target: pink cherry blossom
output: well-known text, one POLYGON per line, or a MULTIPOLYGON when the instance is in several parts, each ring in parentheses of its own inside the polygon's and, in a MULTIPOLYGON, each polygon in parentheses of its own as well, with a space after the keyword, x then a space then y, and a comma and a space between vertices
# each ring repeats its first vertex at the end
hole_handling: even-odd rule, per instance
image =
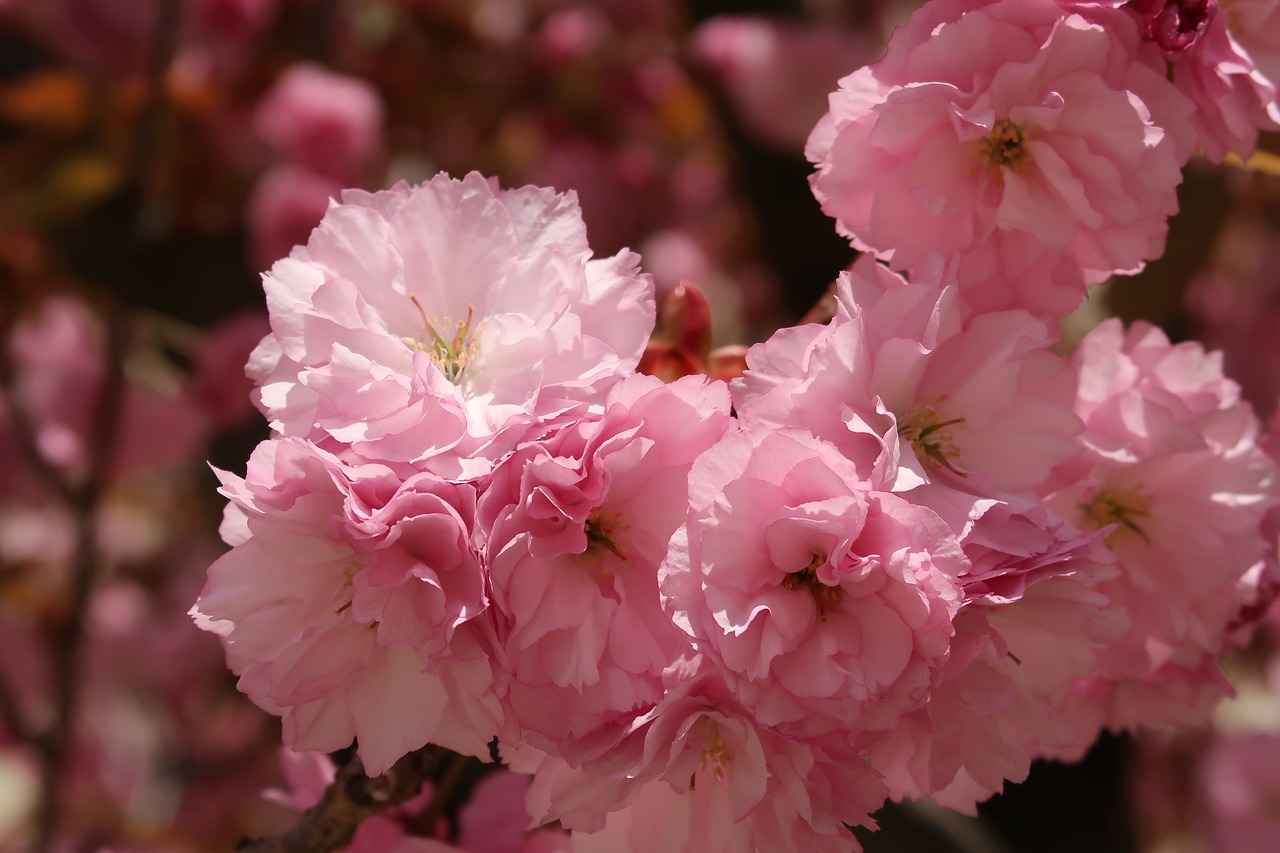
MULTIPOLYGON (((1084 419, 1083 453, 1056 471, 1061 486, 1049 500, 1084 528, 1105 531, 1107 547, 1118 556, 1123 573, 1098 587, 1128 611, 1133 625, 1106 656, 1103 676, 1115 683, 1107 714, 1115 726, 1160 718, 1160 691, 1189 698, 1200 684, 1213 687, 1212 660, 1227 648, 1240 611, 1258 601, 1260 580, 1274 573, 1275 550, 1261 533, 1278 503, 1275 464, 1257 445, 1259 423, 1247 405, 1239 401, 1239 387, 1222 375, 1220 353, 1206 354, 1197 343, 1171 344, 1160 330, 1139 322, 1126 333, 1118 320, 1106 321, 1083 340, 1073 361, 1081 373, 1076 412, 1084 419)), ((1204 708, 1207 703, 1186 701, 1180 704, 1204 708)))
MULTIPOLYGON (((1002 0, 990 4, 961 0, 935 0, 914 13, 909 24, 896 32, 883 59, 844 78, 808 143, 807 155, 818 167, 811 184, 824 209, 858 248, 875 252, 899 269, 940 265, 947 281, 956 276, 963 294, 972 286, 989 286, 964 259, 977 249, 988 254, 982 273, 1009 279, 1034 267, 1024 259, 1030 246, 1007 250, 1003 242, 1038 243, 1074 267, 1079 300, 1087 285, 1119 272, 1134 272, 1162 251, 1167 217, 1178 208, 1174 191, 1190 149, 1185 123, 1190 104, 1164 79, 1158 56, 1146 56, 1135 21, 1119 10, 1094 10, 1094 18, 1107 13, 1106 26, 1065 12, 1055 0, 1002 0), (1004 258, 1017 259, 1014 270, 1002 267, 1004 258)), ((986 309, 1024 307, 1036 314, 1062 308, 1057 296, 1043 304, 1033 291, 1010 285, 1002 291, 1027 301, 985 305, 986 309)))
POLYGON ((1196 105, 1194 116, 1196 144, 1210 160, 1218 162, 1229 152, 1248 158, 1253 153, 1259 129, 1273 131, 1280 129, 1280 34, 1280 4, 1275 0, 1235 0, 1224 4, 1209 22, 1203 38, 1174 59, 1174 82, 1196 105))
POLYGON ((281 158, 338 181, 349 182, 359 177, 381 144, 383 109, 378 93, 365 80, 334 73, 306 62, 288 68, 259 103, 253 124, 258 135, 281 158))
POLYGON ((636 365, 653 322, 652 282, 636 272, 637 256, 625 251, 611 258, 591 260, 575 197, 533 188, 501 191, 474 172, 460 181, 442 174, 417 188, 402 184, 380 193, 345 191, 304 246, 276 264, 264 278, 273 331, 251 358, 250 373, 261 383, 261 403, 277 432, 349 446, 365 458, 420 463, 449 476, 480 475, 539 421, 583 413, 636 365))
POLYGON ((871 490, 855 468, 833 448, 800 431, 731 432, 696 463, 690 477, 689 521, 677 534, 659 575, 664 605, 678 624, 725 672, 733 691, 762 724, 797 737, 853 737, 859 730, 892 728, 902 715, 924 705, 935 674, 947 659, 960 593, 956 579, 968 566, 951 531, 934 513, 888 493, 871 490))
POLYGON ((835 752, 791 740, 767 728, 731 696, 719 673, 701 656, 675 663, 667 672, 667 691, 662 703, 638 721, 631 734, 598 763, 574 771, 552 757, 540 762, 529 795, 529 806, 536 822, 554 818, 573 830, 575 852, 622 851, 629 853, 660 849, 681 853, 707 851, 799 850, 834 851, 860 850, 845 825, 875 826, 869 815, 883 802, 884 788, 860 758, 837 742, 835 752))
MULTIPOLYGON (((468 754, 487 756, 489 739, 499 730, 499 712, 492 691, 493 676, 488 659, 461 660, 435 665, 429 674, 418 651, 411 644, 382 642, 410 632, 391 627, 380 634, 369 608, 352 606, 356 576, 379 570, 377 552, 358 527, 369 506, 387 502, 399 483, 383 465, 352 468, 301 440, 286 439, 262 443, 251 458, 246 479, 220 473, 229 504, 221 533, 233 548, 210 567, 208 581, 192 612, 198 625, 222 638, 230 668, 240 676, 239 687, 260 707, 283 718, 285 743, 292 749, 334 751, 358 740, 360 754, 370 774, 381 773, 402 755, 431 741, 468 754)), ((445 573, 425 565, 412 576, 428 581, 445 573)), ((402 609, 388 615, 408 618, 402 609)), ((392 575, 404 564, 392 564, 392 575)))
POLYGON ((909 283, 865 257, 839 279, 836 316, 829 325, 787 328, 747 352, 748 373, 732 384, 736 409, 745 423, 778 427, 799 426, 838 446, 877 487, 901 491, 935 479, 977 494, 1026 490, 1044 481, 1054 466, 1078 452, 1073 440, 1080 424, 1070 411, 1075 379, 1062 359, 1046 350, 1052 335, 1049 326, 1019 311, 979 315, 963 328, 950 290, 923 283, 909 283))
MULTIPOLYGON (((1145 37, 1161 49, 1170 64, 1173 83, 1196 107, 1191 117, 1194 146, 1212 162, 1221 162, 1229 152, 1247 159, 1254 151, 1259 130, 1280 130, 1280 101, 1276 100, 1280 82, 1280 4, 1275 0, 1234 0, 1220 3, 1216 0, 1142 0, 1128 9, 1140 18, 1145 37)), ((1061 0, 1062 4, 1090 18, 1097 12, 1126 6, 1121 0, 1061 0)))
POLYGON ((500 640, 511 674, 508 699, 512 715, 544 749, 577 755, 585 748, 575 743, 602 727, 626 725, 662 698, 662 671, 688 649, 688 639, 671 624, 660 607, 655 573, 674 531, 685 519, 688 470, 697 456, 719 438, 728 426, 728 395, 724 385, 693 376, 665 385, 655 378, 636 375, 614 387, 601 417, 568 425, 546 439, 524 445, 495 469, 481 507, 483 526, 490 530, 488 560, 500 640))

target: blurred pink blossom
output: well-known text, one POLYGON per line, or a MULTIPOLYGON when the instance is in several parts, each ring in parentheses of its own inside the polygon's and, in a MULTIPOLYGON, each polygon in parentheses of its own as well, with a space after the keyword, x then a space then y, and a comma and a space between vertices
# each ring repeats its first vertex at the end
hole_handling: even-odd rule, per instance
POLYGON ((287 256, 295 246, 304 245, 311 233, 321 220, 332 199, 337 198, 343 189, 341 183, 287 162, 271 168, 259 178, 246 204, 245 214, 251 261, 256 268, 267 269, 276 261, 287 256))
POLYGON ((872 46, 863 35, 854 31, 755 17, 720 16, 701 23, 690 35, 690 48, 696 60, 708 69, 725 91, 741 122, 760 139, 783 150, 800 152, 818 120, 827 112, 827 94, 836 87, 837 81, 871 59, 872 46))
POLYGON ((383 109, 379 94, 367 81, 331 72, 315 65, 299 63, 284 71, 258 104, 254 122, 255 132, 279 157, 347 185, 359 178, 381 146, 383 109))

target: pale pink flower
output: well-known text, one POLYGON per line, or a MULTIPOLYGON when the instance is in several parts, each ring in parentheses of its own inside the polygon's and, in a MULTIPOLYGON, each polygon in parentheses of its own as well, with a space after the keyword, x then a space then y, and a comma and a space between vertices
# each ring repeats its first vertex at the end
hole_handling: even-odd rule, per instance
POLYGON ((335 73, 307 63, 299 63, 285 70, 257 106, 254 122, 255 133, 281 158, 341 182, 351 182, 360 176, 381 144, 383 109, 379 94, 365 80, 335 73))
MULTIPOLYGON (((808 143, 806 154, 819 168, 810 181, 824 209, 858 248, 874 252, 897 268, 942 267, 947 281, 956 276, 963 294, 970 286, 987 286, 963 260, 976 249, 989 253, 982 271, 1008 279, 1034 266, 1021 259, 1018 270, 1002 268, 1003 257, 1023 258, 1029 247, 1004 250, 1003 241, 1032 239, 1076 269, 1077 293, 1117 272, 1135 272, 1163 250, 1167 216, 1178 209, 1174 191, 1190 149, 1184 126, 1189 104, 1164 78, 1158 55, 1145 57, 1136 21, 1119 10, 1094 10, 1093 18, 1106 15, 1106 26, 1065 12, 1055 0, 1002 0, 992 3, 936 0, 923 6, 892 39, 885 58, 844 78, 808 143)), ((1024 307, 1036 313, 1059 309, 1059 298, 1043 305, 1034 291, 1010 285, 1002 291, 1027 301, 985 305, 990 308, 1024 307)))
POLYGON ((927 706, 905 717, 897 726, 868 748, 872 766, 882 773, 895 798, 929 798, 948 807, 972 813, 976 803, 1000 791, 1006 781, 1022 782, 1036 757, 1078 758, 1096 738, 1098 729, 1095 716, 1068 713, 1066 709, 1074 683, 1099 671, 1099 659, 1127 626, 1124 612, 1094 587, 1107 570, 1080 556, 1051 577, 1041 580, 1012 602, 974 601, 957 615, 951 656, 938 678, 927 706))
POLYGON ((292 749, 334 751, 358 739, 360 754, 370 774, 381 773, 402 755, 431 741, 468 754, 487 756, 489 739, 499 730, 499 711, 492 690, 493 675, 486 658, 435 664, 429 674, 419 653, 409 644, 382 645, 375 624, 352 605, 354 583, 379 557, 358 526, 370 506, 385 502, 399 483, 383 465, 354 468, 298 439, 263 442, 251 457, 246 479, 220 472, 224 493, 230 500, 222 528, 223 538, 234 547, 210 567, 207 584, 192 612, 198 625, 222 638, 230 668, 240 676, 239 687, 261 708, 282 717, 285 744, 292 749))
POLYGON ((762 724, 797 737, 850 738, 860 730, 892 728, 903 715, 924 705, 935 673, 946 661, 961 593, 956 580, 968 566, 950 529, 933 513, 889 493, 873 491, 836 449, 800 431, 731 432, 696 463, 690 477, 689 520, 676 535, 658 576, 665 606, 676 622, 724 671, 733 691, 762 724))
POLYGON ((660 607, 655 573, 674 531, 685 520, 688 472, 695 458, 721 436, 729 425, 727 389, 692 376, 667 385, 655 378, 636 375, 614 387, 599 418, 572 423, 543 440, 524 445, 495 469, 481 505, 482 526, 490 531, 487 556, 500 642, 511 674, 507 695, 512 717, 546 750, 580 755, 579 741, 602 727, 625 726, 663 697, 662 671, 688 649, 688 639, 672 625, 660 607))
POLYGON ((1061 486, 1050 498, 1052 504, 1083 528, 1105 531, 1107 547, 1117 556, 1123 573, 1098 588, 1128 610, 1133 626, 1107 653, 1101 677, 1116 682, 1107 715, 1112 725, 1132 725, 1142 721, 1138 706, 1158 709, 1162 684, 1171 698, 1162 716, 1176 716, 1178 703, 1194 693, 1179 685, 1185 682, 1213 683, 1204 676, 1216 656, 1227 649, 1242 609, 1257 603, 1260 581, 1273 573, 1276 556, 1264 525, 1278 504, 1275 464, 1257 445, 1259 425, 1235 384, 1221 374, 1221 357, 1193 343, 1172 345, 1160 330, 1139 322, 1126 333, 1118 320, 1104 322, 1083 340, 1073 360, 1081 374, 1076 410, 1086 424, 1080 440, 1085 452, 1055 472, 1061 486))
POLYGON ((828 326, 806 326, 784 329, 747 352, 748 373, 732 383, 736 409, 745 423, 776 427, 799 426, 836 445, 876 487, 902 492, 924 482, 939 481, 976 494, 1028 490, 1045 481, 1053 466, 1075 455, 1079 421, 1070 411, 1075 379, 1062 358, 1047 351, 1053 333, 1046 324, 1018 310, 980 315, 962 328, 951 290, 924 283, 908 283, 869 258, 862 258, 839 281, 836 316, 828 326))
POLYGON ((407 644, 428 661, 451 661, 482 656, 484 652, 469 634, 458 645, 452 642, 456 631, 488 609, 487 579, 471 540, 476 496, 471 486, 449 484, 426 472, 407 479, 383 507, 351 520, 365 540, 368 565, 353 575, 351 587, 351 617, 373 630, 380 645, 407 644))
POLYGON ((497 457, 511 450, 533 425, 560 416, 571 418, 600 403, 609 387, 634 369, 653 323, 652 283, 636 271, 637 256, 625 251, 611 258, 592 260, 574 196, 534 188, 500 191, 475 172, 458 181, 443 174, 417 188, 402 184, 377 194, 345 190, 305 245, 277 263, 264 278, 273 331, 255 352, 248 369, 261 385, 261 403, 277 432, 345 445, 366 458, 418 463, 450 476, 482 475, 497 457))
POLYGON ((814 25, 807 26, 765 17, 719 16, 700 24, 690 35, 692 55, 717 78, 740 120, 757 138, 787 151, 800 152, 815 124, 827 109, 827 95, 840 79, 871 59, 871 45, 858 32, 814 25))

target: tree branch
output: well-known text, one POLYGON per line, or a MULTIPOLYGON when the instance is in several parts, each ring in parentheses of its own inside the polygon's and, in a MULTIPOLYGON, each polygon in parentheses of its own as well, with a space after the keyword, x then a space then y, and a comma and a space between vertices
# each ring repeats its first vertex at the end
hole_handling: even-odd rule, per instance
POLYGON ((305 813, 299 823, 281 836, 242 841, 237 847, 238 851, 253 853, 326 853, 339 850, 349 845, 360 822, 417 796, 424 783, 435 776, 454 754, 440 747, 429 745, 404 756, 380 777, 368 778, 358 757, 354 755, 340 770, 318 804, 305 813))

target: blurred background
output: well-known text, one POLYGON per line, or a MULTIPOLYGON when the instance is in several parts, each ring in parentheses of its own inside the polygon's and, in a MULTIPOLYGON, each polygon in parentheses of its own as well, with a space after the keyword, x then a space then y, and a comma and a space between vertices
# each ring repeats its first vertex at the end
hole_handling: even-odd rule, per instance
MULTIPOLYGON (((751 344, 803 316, 854 255, 809 194, 803 144, 839 78, 880 55, 889 32, 919 3, 902 0, 0 0, 0 842, 0 850, 230 851, 242 837, 284 832, 298 815, 261 794, 281 785, 279 724, 238 695, 215 637, 195 629, 186 614, 220 550, 217 482, 205 463, 238 472, 267 428, 251 405, 242 364, 267 327, 258 273, 305 239, 337 192, 478 170, 510 187, 529 183, 577 191, 596 255, 636 249, 663 296, 688 279, 710 299, 718 344, 751 344)), ((860 836, 870 852, 900 851, 1272 851, 1280 849, 1280 669, 1271 657, 1280 622, 1229 666, 1242 694, 1202 730, 1183 734, 1106 737, 1079 766, 1044 764, 983 807, 978 821, 922 806, 886 808, 880 834, 860 836)), ((1263 419, 1271 417, 1280 388, 1280 176, 1193 161, 1187 172, 1166 255, 1139 277, 1107 285, 1066 328, 1068 341, 1108 314, 1153 320, 1177 339, 1196 338, 1217 349, 1263 419)))

